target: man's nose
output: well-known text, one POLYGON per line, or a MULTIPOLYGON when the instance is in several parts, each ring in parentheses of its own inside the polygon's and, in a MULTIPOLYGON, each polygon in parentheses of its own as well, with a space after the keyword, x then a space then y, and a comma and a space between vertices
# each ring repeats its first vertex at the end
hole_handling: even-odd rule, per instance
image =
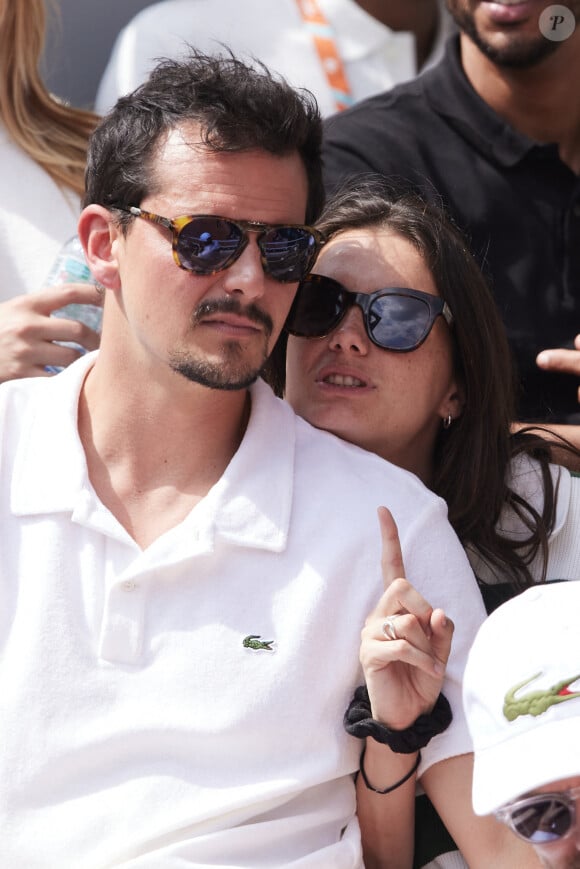
POLYGON ((257 242, 257 234, 251 233, 248 243, 241 254, 223 274, 223 287, 227 294, 240 294, 249 300, 260 298, 264 294, 266 278, 261 260, 261 254, 257 242))

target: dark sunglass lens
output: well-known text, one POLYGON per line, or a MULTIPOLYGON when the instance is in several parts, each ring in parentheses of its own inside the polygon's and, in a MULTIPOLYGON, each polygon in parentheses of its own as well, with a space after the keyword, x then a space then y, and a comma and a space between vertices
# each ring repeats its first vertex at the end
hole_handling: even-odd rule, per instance
POLYGON ((186 268, 198 274, 210 274, 224 268, 239 248, 242 241, 242 232, 234 223, 220 218, 206 217, 195 218, 183 227, 179 234, 177 246, 177 253, 182 264, 186 268))
POLYGON ((572 822, 571 811, 568 805, 561 800, 553 798, 523 806, 512 813, 512 823, 518 834, 534 844, 540 844, 557 840, 566 835, 570 828, 572 822))
POLYGON ((327 284, 316 281, 303 281, 300 285, 286 323, 286 327, 289 332, 304 337, 319 337, 327 334, 339 321, 344 313, 344 302, 341 290, 331 282, 327 284))
POLYGON ((317 243, 315 237, 307 230, 297 227, 278 227, 267 232, 259 242, 261 250, 267 265, 267 272, 275 279, 281 282, 292 282, 302 280, 308 272, 313 259, 317 251, 317 243))
POLYGON ((371 305, 368 316, 369 332, 374 342, 387 349, 403 351, 412 349, 418 345, 425 336, 429 326, 430 314, 428 305, 420 299, 402 295, 388 294, 375 299, 371 305))

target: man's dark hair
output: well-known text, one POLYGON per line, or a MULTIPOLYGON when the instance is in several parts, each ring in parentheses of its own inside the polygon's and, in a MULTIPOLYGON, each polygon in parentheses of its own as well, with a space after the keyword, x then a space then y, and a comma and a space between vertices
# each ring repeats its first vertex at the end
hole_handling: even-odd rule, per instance
MULTIPOLYGON (((238 152, 258 149, 280 157, 298 152, 306 171, 309 191, 306 218, 307 222, 313 222, 321 209, 324 197, 321 173, 321 156, 322 124, 315 98, 308 90, 296 90, 256 60, 251 66, 228 52, 214 57, 192 49, 187 57, 178 60, 162 59, 154 69, 147 81, 131 94, 121 98, 96 129, 89 144, 84 205, 95 203, 109 208, 139 205, 147 194, 155 191, 156 181, 152 169, 158 145, 165 134, 185 122, 193 121, 200 125, 202 144, 209 149, 218 152, 238 152)), ((129 222, 134 218, 119 215, 121 222, 129 222)))

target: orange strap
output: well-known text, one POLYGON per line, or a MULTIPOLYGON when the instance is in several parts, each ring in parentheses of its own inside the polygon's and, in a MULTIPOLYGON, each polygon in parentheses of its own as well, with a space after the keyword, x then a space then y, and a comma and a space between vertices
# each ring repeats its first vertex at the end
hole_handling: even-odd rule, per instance
POLYGON ((304 22, 307 28, 311 33, 318 55, 334 97, 336 107, 339 112, 354 103, 343 64, 339 54, 334 35, 333 29, 326 19, 319 7, 317 0, 296 0, 304 22))

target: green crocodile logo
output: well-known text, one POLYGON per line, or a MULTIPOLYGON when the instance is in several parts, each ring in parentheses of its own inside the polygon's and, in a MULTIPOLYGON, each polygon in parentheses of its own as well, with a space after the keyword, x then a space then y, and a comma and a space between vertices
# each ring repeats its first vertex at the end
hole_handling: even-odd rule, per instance
POLYGON ((506 692, 504 701, 503 714, 508 721, 512 721, 521 716, 527 715, 538 716, 546 712, 550 706, 580 697, 580 691, 573 692, 568 690, 569 686, 580 678, 580 673, 569 679, 563 680, 545 690, 531 691, 518 698, 514 697, 517 691, 529 684, 542 675, 541 671, 530 678, 521 682, 506 692))
POLYGON ((262 649, 272 651, 274 651, 272 647, 274 640, 267 641, 263 641, 260 639, 260 635, 249 635, 244 638, 243 642, 243 646, 254 650, 258 650, 262 649))

